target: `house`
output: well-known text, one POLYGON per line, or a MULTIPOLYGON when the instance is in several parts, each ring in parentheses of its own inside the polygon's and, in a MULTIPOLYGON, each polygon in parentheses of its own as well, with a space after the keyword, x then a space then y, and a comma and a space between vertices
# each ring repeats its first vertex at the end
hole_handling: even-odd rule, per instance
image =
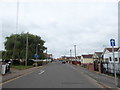
POLYGON ((89 54, 87 55, 81 55, 81 64, 86 64, 93 63, 93 57, 92 59, 93 55, 94 54, 89 54))
MULTIPOLYGON (((99 67, 100 69, 99 65, 102 60, 103 60, 103 55, 102 57, 103 52, 95 52, 93 55, 94 66, 94 70, 97 71, 99 71, 100 70, 99 67)), ((100 71, 100 72, 101 72, 102 71, 100 71)))
POLYGON ((76 59, 77 57, 77 61, 81 61, 81 56, 77 56, 76 59))
POLYGON ((47 58, 48 59, 52 59, 52 56, 54 55, 45 53, 44 54, 47 58))
MULTIPOLYGON (((113 63, 114 63, 113 57, 112 48, 105 48, 103 54, 103 56, 104 62, 113 63)), ((120 47, 116 48, 114 48, 115 59, 115 63, 120 63, 120 47)))
POLYGON ((95 52, 93 55, 93 59, 94 61, 98 61, 102 60, 103 56, 102 57, 103 52, 95 52))
POLYGON ((71 61, 75 59, 74 57, 66 57, 66 59, 71 61))
POLYGON ((107 72, 114 73, 114 61, 115 59, 116 72, 120 74, 120 47, 116 47, 118 48, 114 48, 114 53, 115 57, 113 60, 113 57, 112 48, 105 48, 103 53, 103 57, 104 63, 105 61, 104 68, 105 68, 107 72))

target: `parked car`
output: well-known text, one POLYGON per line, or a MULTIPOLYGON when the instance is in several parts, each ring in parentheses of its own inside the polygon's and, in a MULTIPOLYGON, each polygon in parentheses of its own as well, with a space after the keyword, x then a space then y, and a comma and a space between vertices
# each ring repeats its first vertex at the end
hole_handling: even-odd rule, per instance
POLYGON ((64 60, 63 59, 62 64, 65 64, 67 62, 64 60))

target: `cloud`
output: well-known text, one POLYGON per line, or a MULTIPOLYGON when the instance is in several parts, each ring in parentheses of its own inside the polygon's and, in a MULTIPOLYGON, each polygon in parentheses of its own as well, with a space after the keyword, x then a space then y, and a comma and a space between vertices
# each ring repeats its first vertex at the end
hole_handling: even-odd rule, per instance
POLYGON ((19 28, 16 32, 16 7, 16 3, 14 2, 5 1, 3 7, 4 7, 3 14, 3 37, 7 36, 13 33, 27 32, 28 31, 31 33, 41 36, 46 42, 46 44, 45 44, 48 48, 48 52, 53 54, 56 58, 62 55, 69 55, 69 51, 71 48, 73 52, 74 50, 73 46, 77 44, 77 55, 79 55, 83 53, 94 53, 94 51, 102 51, 104 47, 102 46, 105 45, 109 46, 109 39, 114 38, 117 40, 117 12, 117 3, 113 1, 115 0, 109 0, 111 1, 106 0, 106 2, 102 1, 98 3, 93 0, 89 0, 93 2, 89 2, 88 0, 84 0, 87 2, 78 2, 78 0, 74 1, 72 0, 69 2, 67 0, 63 1, 59 1, 62 3, 55 2, 57 1, 51 2, 45 2, 39 3, 34 1, 34 3, 29 2, 25 2, 22 0, 21 2, 20 0, 19 17, 19 28), (7 5, 8 6, 10 7, 8 9, 7 5), (74 2, 72 3, 71 4, 70 2, 74 2))

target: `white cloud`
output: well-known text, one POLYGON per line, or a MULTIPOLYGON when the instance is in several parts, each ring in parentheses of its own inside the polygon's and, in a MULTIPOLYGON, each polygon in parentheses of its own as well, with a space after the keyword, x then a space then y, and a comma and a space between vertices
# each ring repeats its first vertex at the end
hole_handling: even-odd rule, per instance
MULTIPOLYGON (((20 1, 25 3, 26 2, 34 3, 35 2, 78 2, 82 3, 82 2, 86 3, 97 2, 97 3, 100 2, 98 3, 103 2, 101 3, 106 2, 118 2, 120 0, 18 0, 20 1)), ((17 0, 1 0, 4 2, 16 2, 17 0)))
POLYGON ((73 45, 77 44, 77 54, 79 55, 83 53, 95 53, 93 52, 98 50, 98 51, 103 49, 103 45, 109 45, 109 39, 112 38, 118 39, 117 38, 117 2, 114 0, 84 0, 68 0, 63 0, 56 0, 58 1, 50 0, 51 1, 45 0, 34 0, 36 1, 30 0, 31 1, 24 0, 20 1, 19 16, 19 30, 17 31, 15 30, 16 20, 16 0, 15 1, 9 0, 5 0, 3 6, 3 26, 4 33, 3 31, 3 36, 5 36, 9 35, 14 32, 15 33, 25 32, 29 31, 31 33, 39 35, 46 41, 46 45, 48 48, 49 53, 53 53, 55 57, 66 54, 67 56, 69 53, 69 49, 73 49, 73 45), (69 3, 71 2, 73 2, 74 3, 69 3), (9 32, 6 31, 10 30, 9 31, 9 32), (57 2, 59 1, 60 3, 57 2))

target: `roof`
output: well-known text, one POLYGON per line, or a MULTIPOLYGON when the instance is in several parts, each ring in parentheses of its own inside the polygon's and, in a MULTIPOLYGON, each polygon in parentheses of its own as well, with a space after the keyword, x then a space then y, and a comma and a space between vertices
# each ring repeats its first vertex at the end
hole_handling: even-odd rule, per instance
POLYGON ((74 59, 76 57, 66 57, 66 59, 74 59))
POLYGON ((81 56, 77 56, 77 58, 81 58, 81 56))
MULTIPOLYGON (((112 48, 105 48, 105 50, 109 50, 107 51, 112 52, 112 48)), ((117 52, 118 52, 118 51, 120 48, 120 47, 118 48, 114 48, 114 51, 117 52)))
POLYGON ((92 58, 93 54, 88 54, 90 55, 82 55, 84 59, 85 58, 92 58))
POLYGON ((98 57, 102 57, 101 56, 103 52, 95 52, 95 53, 98 57))

